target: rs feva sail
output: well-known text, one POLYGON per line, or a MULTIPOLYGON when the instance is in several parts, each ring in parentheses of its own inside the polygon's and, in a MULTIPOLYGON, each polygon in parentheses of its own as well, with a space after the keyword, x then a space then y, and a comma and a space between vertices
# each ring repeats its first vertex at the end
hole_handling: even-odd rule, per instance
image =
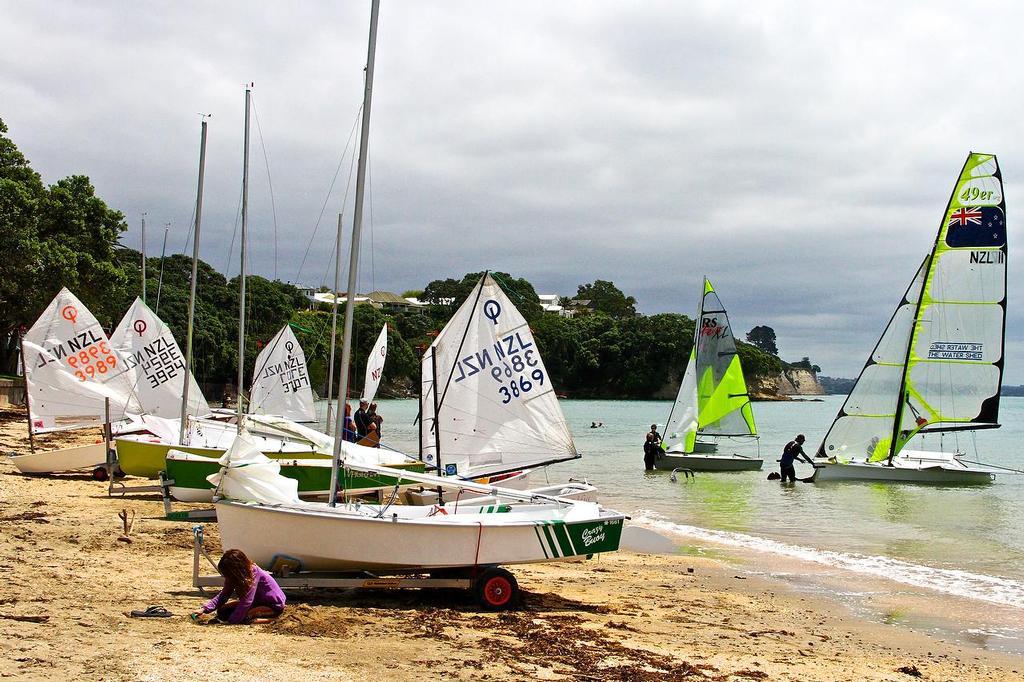
POLYGON ((279 416, 298 422, 310 422, 315 420, 314 402, 304 353, 289 325, 285 325, 262 350, 256 358, 254 376, 250 394, 249 413, 279 416))
POLYGON ((572 436, 527 322, 490 275, 485 275, 424 355, 421 367, 421 453, 426 464, 438 466, 444 474, 466 477, 479 477, 552 463, 578 457, 572 436))
POLYGON ((115 351, 97 319, 68 289, 62 288, 22 340, 25 358, 25 370, 31 426, 34 433, 99 425, 105 420, 105 400, 109 398, 111 421, 117 421, 143 412, 132 391, 132 373, 115 351))
POLYGON ((367 360, 362 399, 372 402, 380 383, 387 354, 387 325, 385 324, 376 340, 367 360))
POLYGON ((935 244, 914 278, 822 444, 818 454, 835 457, 839 462, 860 461, 877 462, 895 457, 913 436, 920 432, 975 429, 997 426, 1002 368, 1006 285, 1006 228, 1001 176, 995 156, 971 153, 962 169, 940 224, 935 244))
MULTIPOLYGON (((120 357, 126 368, 132 372, 133 388, 144 414, 171 419, 179 418, 181 414, 181 401, 186 373, 183 355, 169 328, 140 298, 137 297, 111 336, 111 345, 120 357)), ((192 416, 206 416, 210 414, 210 409, 194 377, 188 372, 189 396, 188 414, 192 416)))
POLYGON ((753 436, 757 434, 753 413, 734 339, 726 312, 711 283, 705 277, 703 294, 697 320, 693 347, 681 386, 667 424, 663 447, 668 450, 681 443, 683 453, 693 453, 698 433, 713 436, 753 436))

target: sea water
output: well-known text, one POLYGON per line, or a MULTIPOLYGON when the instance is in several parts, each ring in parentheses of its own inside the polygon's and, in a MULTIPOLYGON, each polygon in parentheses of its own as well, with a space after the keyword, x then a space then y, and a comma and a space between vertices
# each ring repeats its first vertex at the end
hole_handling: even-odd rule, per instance
MULTIPOLYGON (((798 588, 830 590, 853 605, 889 603, 893 595, 951 596, 965 601, 960 620, 985 634, 983 645, 1016 650, 1024 646, 1024 475, 998 475, 991 485, 923 485, 871 482, 787 483, 766 480, 785 444, 799 433, 806 434, 805 448, 812 456, 843 401, 843 396, 826 396, 821 399, 754 403, 760 439, 720 439, 718 451, 760 455, 765 462, 762 472, 698 473, 694 478, 671 481, 669 472, 645 472, 643 465, 643 437, 653 422, 663 434, 670 401, 561 401, 581 457, 534 474, 533 484, 583 478, 599 487, 601 504, 629 514, 633 523, 655 529, 688 546, 746 559, 756 573, 758 565, 770 566, 763 571, 787 580, 798 588), (767 563, 749 561, 753 554, 770 559, 767 563)), ((1024 469, 1024 398, 1005 397, 1001 403, 1001 429, 930 437, 914 447, 963 451, 968 459, 1015 469, 1024 469)), ((379 400, 385 444, 408 453, 418 452, 417 402, 413 400, 379 400)), ((811 476, 809 465, 797 464, 797 476, 811 476)))

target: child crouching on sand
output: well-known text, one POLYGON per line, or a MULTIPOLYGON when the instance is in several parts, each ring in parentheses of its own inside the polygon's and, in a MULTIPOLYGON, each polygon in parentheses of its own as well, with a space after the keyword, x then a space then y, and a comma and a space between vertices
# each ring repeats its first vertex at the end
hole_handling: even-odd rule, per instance
POLYGON ((224 587, 218 595, 206 603, 199 612, 192 614, 193 620, 199 620, 200 616, 216 611, 218 620, 232 624, 248 623, 256 619, 274 619, 283 612, 286 600, 282 590, 271 575, 255 564, 239 549, 228 549, 218 563, 217 570, 225 579, 224 587), (238 598, 228 601, 233 595, 238 598))

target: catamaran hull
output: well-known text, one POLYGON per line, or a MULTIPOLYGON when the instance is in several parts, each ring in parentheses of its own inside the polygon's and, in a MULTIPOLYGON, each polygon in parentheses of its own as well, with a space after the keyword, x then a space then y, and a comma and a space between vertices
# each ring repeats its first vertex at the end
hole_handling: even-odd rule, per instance
POLYGON ((963 465, 932 465, 913 468, 906 466, 889 466, 882 464, 850 463, 846 464, 832 463, 816 464, 812 481, 817 482, 844 481, 883 481, 888 482, 954 484, 987 484, 992 482, 994 475, 990 470, 973 468, 963 465))
POLYGON ((40 474, 57 473, 88 469, 104 466, 106 462, 105 446, 103 442, 94 444, 49 451, 13 456, 10 461, 23 473, 30 474, 40 474))
POLYGON ((350 514, 322 512, 221 501, 216 504, 222 547, 240 549, 260 566, 269 567, 277 556, 299 559, 303 571, 357 571, 368 570, 397 573, 504 564, 547 562, 617 550, 625 516, 614 512, 584 514, 580 520, 510 520, 514 514, 485 512, 490 509, 498 512, 498 507, 480 507, 481 513, 453 516, 393 520, 387 512, 382 519, 350 514))
POLYGON ((718 472, 735 471, 753 471, 760 470, 763 465, 763 460, 759 458, 747 457, 740 455, 694 454, 665 454, 654 463, 658 470, 671 470, 679 468, 688 469, 695 471, 718 472))

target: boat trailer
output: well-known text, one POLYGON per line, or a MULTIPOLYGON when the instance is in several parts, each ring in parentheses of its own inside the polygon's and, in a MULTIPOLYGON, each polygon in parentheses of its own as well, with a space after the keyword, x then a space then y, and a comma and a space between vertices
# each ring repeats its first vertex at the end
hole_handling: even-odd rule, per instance
MULTIPOLYGON (((517 581, 510 571, 494 565, 484 565, 462 569, 442 569, 436 573, 387 575, 376 574, 368 571, 343 573, 301 571, 301 561, 284 555, 277 555, 268 569, 284 592, 313 590, 319 588, 352 589, 458 589, 471 591, 478 604, 485 610, 498 611, 515 608, 521 598, 517 581)), ((221 574, 201 575, 203 558, 216 570, 216 564, 204 544, 204 527, 196 524, 193 528, 193 552, 192 585, 205 594, 204 588, 221 588, 225 582, 221 574)))

